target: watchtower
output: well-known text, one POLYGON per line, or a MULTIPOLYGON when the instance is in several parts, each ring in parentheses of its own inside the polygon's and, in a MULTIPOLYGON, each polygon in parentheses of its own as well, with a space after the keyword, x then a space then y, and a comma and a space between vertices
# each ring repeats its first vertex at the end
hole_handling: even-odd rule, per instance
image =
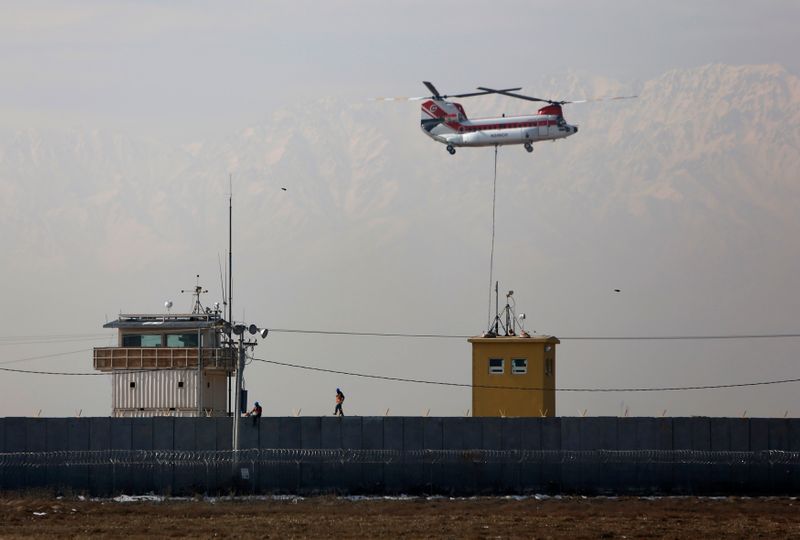
POLYGON ((511 416, 522 417, 555 416, 556 347, 560 342, 555 336, 531 335, 523 328, 524 314, 516 315, 513 305, 513 291, 509 291, 505 308, 497 313, 491 327, 482 336, 469 338, 468 342, 472 344, 472 406, 473 416, 511 416))
POLYGON ((218 303, 212 308, 204 308, 200 303, 200 294, 205 291, 198 285, 194 291, 195 301, 192 313, 176 314, 171 313, 172 302, 165 302, 166 314, 120 314, 117 320, 107 323, 102 327, 118 329, 117 347, 94 347, 94 369, 110 373, 112 397, 112 417, 158 416, 226 416, 227 379, 235 369, 236 350, 223 343, 225 324, 218 303))

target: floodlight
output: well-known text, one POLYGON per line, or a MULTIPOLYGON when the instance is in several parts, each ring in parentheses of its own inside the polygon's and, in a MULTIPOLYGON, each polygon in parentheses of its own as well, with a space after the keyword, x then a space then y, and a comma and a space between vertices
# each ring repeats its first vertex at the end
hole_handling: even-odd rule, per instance
POLYGON ((266 328, 262 329, 261 328, 260 334, 262 338, 266 338, 269 332, 270 331, 266 328))
POLYGON ((233 326, 233 330, 234 334, 238 335, 242 335, 246 329, 247 328, 243 325, 239 324, 240 325, 235 325, 233 326))
POLYGON ((255 335, 258 331, 258 327, 254 324, 250 324, 252 325, 249 325, 248 330, 251 335, 255 335))

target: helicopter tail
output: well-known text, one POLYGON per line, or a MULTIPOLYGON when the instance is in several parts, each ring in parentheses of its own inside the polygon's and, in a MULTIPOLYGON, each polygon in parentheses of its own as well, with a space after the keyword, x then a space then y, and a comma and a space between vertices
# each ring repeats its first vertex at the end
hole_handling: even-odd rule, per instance
POLYGON ((460 120, 467 118, 460 104, 450 102, 442 100, 427 100, 421 106, 421 128, 428 133, 434 133, 457 132, 460 120))

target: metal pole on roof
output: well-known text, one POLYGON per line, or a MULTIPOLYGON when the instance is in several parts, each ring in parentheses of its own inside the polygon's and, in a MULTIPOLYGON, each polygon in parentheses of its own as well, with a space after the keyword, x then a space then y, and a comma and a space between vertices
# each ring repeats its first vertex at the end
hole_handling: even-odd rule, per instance
POLYGON ((233 414, 233 438, 232 442, 233 458, 233 466, 235 472, 238 465, 238 453, 240 449, 240 442, 239 431, 241 420, 241 392, 243 371, 245 362, 244 334, 243 330, 239 335, 239 347, 237 360, 235 391, 235 400, 233 414))

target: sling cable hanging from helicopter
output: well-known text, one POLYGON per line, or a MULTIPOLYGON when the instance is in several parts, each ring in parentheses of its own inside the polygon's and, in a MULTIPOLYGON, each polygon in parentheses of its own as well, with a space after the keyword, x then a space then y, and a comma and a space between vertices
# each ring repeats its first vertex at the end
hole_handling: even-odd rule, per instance
POLYGON ((493 186, 492 209, 491 249, 490 254, 489 290, 488 315, 488 319, 489 327, 491 327, 493 317, 491 305, 492 305, 492 294, 493 272, 493 264, 495 241, 495 237, 496 215, 495 211, 496 207, 496 193, 498 145, 494 145, 494 175, 493 186))

